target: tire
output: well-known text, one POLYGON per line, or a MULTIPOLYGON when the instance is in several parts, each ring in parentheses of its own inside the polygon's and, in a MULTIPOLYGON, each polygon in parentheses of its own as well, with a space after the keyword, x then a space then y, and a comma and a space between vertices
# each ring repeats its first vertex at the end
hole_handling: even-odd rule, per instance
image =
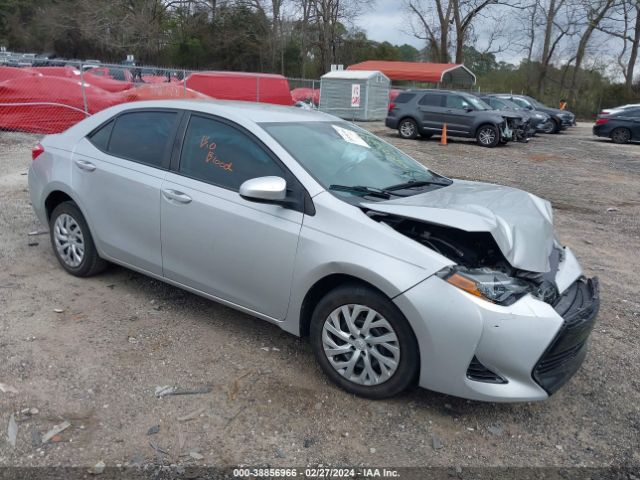
POLYGON ((413 119, 409 118, 405 118, 399 123, 398 127, 398 131, 401 138, 408 139, 415 139, 418 135, 418 125, 413 119))
POLYGON ((478 145, 489 148, 493 148, 499 144, 501 139, 499 131, 497 127, 489 124, 485 124, 480 126, 477 130, 476 134, 476 138, 478 145))
POLYGON ((78 277, 88 277, 101 272, 106 268, 107 262, 99 257, 88 226, 84 217, 75 203, 71 201, 67 201, 60 204, 54 208, 49 221, 50 238, 54 253, 62 267, 71 274, 78 277))
POLYGON ((325 374, 335 383, 348 392, 371 399, 381 399, 395 396, 409 387, 417 378, 419 366, 419 352, 417 342, 408 322, 396 306, 385 296, 371 288, 356 284, 346 284, 328 293, 317 305, 312 316, 310 328, 310 338, 315 357, 325 374), (364 331, 366 320, 370 315, 375 327, 367 328, 368 332, 364 331), (367 342, 384 336, 388 341, 372 343, 367 342), (346 319, 352 317, 353 330, 349 329, 346 319), (345 352, 331 354, 326 353, 325 349, 345 352), (349 361, 353 361, 352 373, 349 373, 349 361), (341 333, 340 337, 333 332, 341 333))
POLYGON ((629 142, 631 138, 631 133, 629 129, 625 128, 618 127, 611 132, 610 137, 613 142, 617 144, 625 144, 629 142))
POLYGON ((553 128, 551 132, 550 133, 554 134, 558 134, 561 130, 561 125, 559 121, 555 119, 552 119, 553 124, 553 128))
POLYGON ((552 134, 556 128, 556 122, 552 119, 549 120, 549 121, 544 124, 543 123, 543 128, 541 129, 542 133, 548 134, 552 134))

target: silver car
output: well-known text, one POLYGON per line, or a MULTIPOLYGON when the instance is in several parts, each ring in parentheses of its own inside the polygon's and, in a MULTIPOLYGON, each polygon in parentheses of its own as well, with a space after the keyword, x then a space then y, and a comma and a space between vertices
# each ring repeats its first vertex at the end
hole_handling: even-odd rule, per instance
POLYGON ((266 320, 295 335, 309 336, 317 361, 330 379, 349 392, 372 398, 392 397, 413 384, 439 392, 483 401, 528 401, 545 399, 567 381, 582 364, 599 305, 597 279, 586 279, 570 249, 560 244, 554 233, 550 202, 513 188, 446 178, 430 170, 381 139, 356 126, 329 115, 299 109, 238 102, 143 101, 120 105, 91 116, 61 134, 46 136, 34 150, 28 181, 32 203, 39 220, 49 226, 53 250, 63 268, 76 277, 97 274, 111 261, 266 320))

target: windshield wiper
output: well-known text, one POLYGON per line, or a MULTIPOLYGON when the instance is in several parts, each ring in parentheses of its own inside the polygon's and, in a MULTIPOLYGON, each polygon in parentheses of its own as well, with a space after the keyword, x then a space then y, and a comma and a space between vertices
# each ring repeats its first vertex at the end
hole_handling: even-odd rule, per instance
POLYGON ((360 185, 350 186, 333 184, 328 187, 332 190, 350 192, 363 193, 367 195, 381 197, 379 198, 389 199, 393 195, 401 196, 402 195, 393 194, 384 190, 373 187, 361 186, 360 185))
POLYGON ((446 186, 450 185, 453 181, 442 181, 428 180, 422 181, 416 180, 412 180, 407 182, 396 184, 382 189, 387 192, 393 192, 397 190, 401 190, 406 189, 420 187, 435 185, 440 186, 446 186))

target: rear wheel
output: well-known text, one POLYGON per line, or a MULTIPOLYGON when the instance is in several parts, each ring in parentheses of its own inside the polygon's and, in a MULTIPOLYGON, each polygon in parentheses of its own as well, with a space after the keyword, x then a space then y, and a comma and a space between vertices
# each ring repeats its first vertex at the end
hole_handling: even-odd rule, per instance
POLYGON ((351 284, 337 288, 326 295, 317 305, 312 317, 310 329, 311 343, 317 360, 326 375, 334 382, 348 392, 374 399, 387 398, 400 393, 413 383, 418 373, 419 356, 417 342, 407 321, 395 305, 385 296, 371 288, 355 284, 351 284))
POLYGON ((402 138, 407 139, 415 139, 418 134, 418 127, 416 122, 413 119, 407 118, 401 121, 398 127, 399 134, 402 138))
POLYGON ((611 133, 611 138, 614 143, 620 144, 624 144, 629 142, 631 138, 631 133, 629 129, 625 128, 615 128, 611 133))
POLYGON ((55 255, 62 267, 68 272, 75 276, 86 277, 94 275, 104 270, 108 263, 99 257, 89 229, 84 217, 74 202, 68 201, 60 204, 54 208, 50 218, 50 237, 55 255))
POLYGON ((484 147, 492 148, 496 146, 500 143, 500 136, 498 128, 493 125, 486 124, 479 127, 476 133, 476 138, 478 144, 484 147))

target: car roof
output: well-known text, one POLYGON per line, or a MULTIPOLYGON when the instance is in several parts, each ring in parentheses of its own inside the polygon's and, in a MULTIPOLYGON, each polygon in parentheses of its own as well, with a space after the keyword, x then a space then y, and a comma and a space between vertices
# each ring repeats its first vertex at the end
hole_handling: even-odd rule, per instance
POLYGON ((434 89, 410 89, 400 92, 403 93, 429 93, 450 94, 470 94, 472 93, 452 90, 434 89))
POLYGON ((157 100, 132 102, 119 105, 119 111, 144 108, 175 108, 202 112, 216 115, 232 117, 239 116, 256 123, 331 121, 342 120, 334 116, 322 112, 305 110, 297 107, 277 105, 254 102, 215 100, 178 99, 180 100, 157 100))

